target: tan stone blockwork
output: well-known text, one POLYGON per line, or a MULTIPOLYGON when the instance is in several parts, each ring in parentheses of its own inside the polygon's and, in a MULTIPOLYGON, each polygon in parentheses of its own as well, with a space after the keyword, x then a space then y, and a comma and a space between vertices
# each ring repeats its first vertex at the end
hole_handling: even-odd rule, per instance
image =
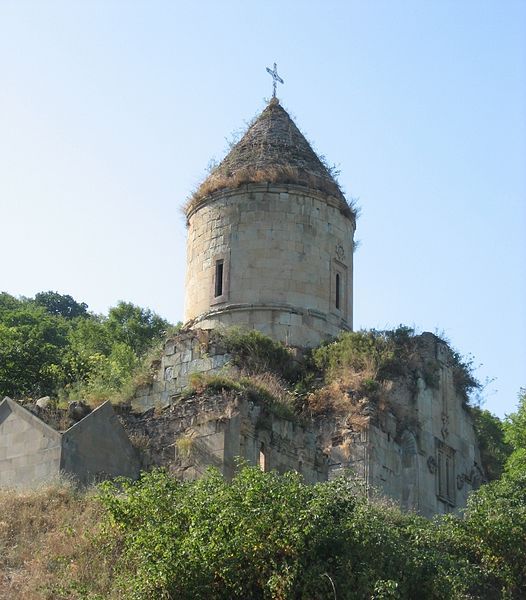
POLYGON ((185 320, 204 328, 230 324, 248 325, 266 332, 274 338, 295 345, 314 345, 352 326, 352 285, 354 220, 342 214, 336 203, 323 193, 295 185, 272 185, 248 184, 238 189, 217 192, 189 213, 186 286, 185 320), (223 260, 223 294, 219 299, 215 297, 216 262, 223 260), (335 305, 335 269, 339 272, 340 308, 335 305), (289 326, 290 314, 297 315, 294 327, 289 326), (275 314, 269 322, 267 308, 275 314))

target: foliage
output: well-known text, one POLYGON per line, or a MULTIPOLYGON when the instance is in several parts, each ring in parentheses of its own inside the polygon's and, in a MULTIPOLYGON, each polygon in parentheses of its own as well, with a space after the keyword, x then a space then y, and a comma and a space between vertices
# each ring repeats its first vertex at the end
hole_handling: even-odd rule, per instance
POLYGON ((485 485, 471 495, 464 517, 449 515, 431 521, 405 513, 385 501, 368 500, 363 489, 347 477, 315 485, 305 485, 298 474, 263 473, 259 469, 244 467, 229 483, 214 469, 195 482, 179 482, 161 470, 148 473, 135 483, 123 480, 102 484, 97 498, 90 492, 81 495, 68 485, 27 492, 0 491, 0 597, 65 600, 96 599, 234 599, 239 598, 287 600, 336 597, 340 600, 361 600, 367 598, 413 598, 421 600, 523 599, 526 588, 526 474, 505 473, 501 480, 485 485))
POLYGON ((175 445, 177 450, 178 455, 184 458, 188 458, 192 453, 195 443, 195 439, 191 437, 187 436, 182 436, 176 439, 175 445))
POLYGON ((373 405, 379 409, 387 407, 390 380, 400 377, 407 377, 411 385, 415 386, 417 374, 422 373, 421 361, 417 349, 417 342, 412 329, 401 326, 394 331, 378 331, 374 330, 342 333, 337 340, 319 347, 312 352, 312 363, 326 383, 321 387, 315 387, 304 397, 303 410, 310 416, 320 416, 332 413, 347 415, 349 420, 355 430, 361 430, 369 422, 370 409, 373 405))
MULTIPOLYGON (((422 377, 429 387, 438 388, 438 361, 434 359, 422 360, 418 346, 420 341, 412 328, 401 325, 393 330, 378 331, 374 329, 342 333, 337 340, 321 346, 313 351, 312 355, 315 366, 324 374, 327 384, 339 379, 350 370, 356 373, 364 373, 363 384, 370 387, 372 378, 378 382, 395 379, 399 377, 407 377, 415 383, 417 377, 422 377)), ((455 386, 460 395, 467 401, 469 393, 480 386, 473 374, 473 359, 464 359, 458 352, 451 350, 451 363, 455 386)), ((362 390, 366 393, 371 390, 362 390)))
POLYGON ((505 441, 504 427, 502 421, 490 412, 474 405, 470 410, 480 449, 482 465, 487 478, 491 481, 498 479, 501 475, 504 469, 505 464, 512 450, 511 445, 505 441))
POLYGON ((465 402, 468 402, 470 393, 481 388, 481 385, 474 375, 473 357, 464 358, 456 351, 452 350, 452 358, 453 380, 457 392, 464 398, 465 402))
POLYGON ((0 294, 0 397, 7 395, 15 397, 37 397, 43 395, 57 395, 65 399, 84 399, 96 404, 106 399, 121 399, 130 394, 135 383, 146 378, 148 350, 157 345, 170 324, 151 311, 123 302, 110 309, 108 316, 88 314, 86 303, 78 303, 70 295, 61 295, 56 292, 41 292, 34 299, 16 298, 5 293, 0 294))
POLYGON ((137 356, 143 355, 149 348, 153 340, 161 339, 166 332, 169 326, 168 322, 150 310, 142 308, 126 302, 120 301, 117 306, 110 309, 105 325, 112 338, 121 342, 129 346, 137 356))
POLYGON ((505 437, 507 442, 512 445, 513 449, 517 450, 522 448, 526 450, 526 388, 520 390, 519 397, 519 401, 517 411, 508 416, 507 416, 505 424, 505 437))
POLYGON ((88 316, 88 306, 85 302, 80 303, 76 302, 70 295, 62 295, 57 292, 50 291, 37 293, 34 298, 34 303, 45 308, 47 312, 51 314, 64 317, 69 319, 77 317, 84 317, 88 316))
POLYGON ((338 599, 385 598, 459 599, 464 598, 521 598, 526 584, 526 516, 525 479, 508 479, 484 487, 472 496, 465 518, 451 516, 431 522, 411 514, 404 514, 388 504, 368 501, 348 477, 317 485, 305 485, 296 473, 279 475, 245 467, 229 484, 213 469, 203 479, 190 483, 178 482, 160 470, 147 474, 137 483, 122 482, 102 485, 102 501, 108 510, 110 527, 123 545, 116 584, 121 598, 276 598, 331 598, 334 590, 338 599))
POLYGON ((273 340, 257 330, 246 330, 236 327, 232 327, 215 333, 224 345, 227 352, 233 355, 233 364, 246 372, 255 373, 272 372, 289 381, 296 379, 298 374, 298 368, 290 351, 282 344, 273 340))
POLYGON ((462 569, 462 583, 475 598, 523 598, 526 590, 526 474, 524 471, 516 476, 506 474, 499 480, 483 486, 469 497, 464 519, 449 517, 441 526, 438 539, 458 561, 462 569))
POLYGON ((44 308, 35 305, 25 300, 18 300, 4 293, 0 297, 0 397, 7 395, 32 395, 47 394, 53 391, 60 379, 60 367, 67 345, 68 326, 61 318, 48 314, 44 308))
POLYGON ((411 362, 414 352, 414 330, 401 326, 397 329, 392 331, 380 331, 374 330, 342 333, 336 341, 321 346, 313 352, 313 359, 316 366, 325 373, 326 381, 332 381, 342 375, 344 371, 348 370, 373 372, 380 380, 405 374, 413 366, 411 362))
POLYGON ((521 389, 519 396, 519 402, 517 411, 507 416, 504 424, 505 436, 505 441, 511 446, 513 450, 507 462, 506 467, 507 472, 512 475, 520 475, 526 473, 526 389, 521 389))

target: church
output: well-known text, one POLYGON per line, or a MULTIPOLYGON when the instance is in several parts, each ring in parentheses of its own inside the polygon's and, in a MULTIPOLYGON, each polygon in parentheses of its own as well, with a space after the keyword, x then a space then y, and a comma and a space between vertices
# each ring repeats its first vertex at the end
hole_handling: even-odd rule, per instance
POLYGON ((356 216, 328 169, 320 160, 277 99, 273 97, 245 135, 197 191, 186 207, 188 228, 185 321, 205 329, 233 325, 255 328, 275 339, 293 346, 314 346, 352 328, 352 276, 353 244, 356 216))
MULTIPOLYGON (((364 481, 368 490, 390 497, 403 508, 426 516, 460 510, 466 504, 467 494, 484 480, 477 441, 467 403, 455 384, 454 355, 445 342, 428 332, 414 338, 420 365, 434 365, 433 382, 428 381, 422 371, 412 381, 400 380, 389 382, 388 400, 382 410, 374 410, 359 424, 347 414, 324 415, 307 422, 297 422, 272 413, 249 399, 219 394, 212 398, 180 398, 194 373, 223 373, 232 360, 214 334, 232 327, 260 331, 298 354, 336 338, 342 332, 353 330, 353 258, 356 211, 347 201, 327 166, 321 161, 275 95, 243 136, 186 203, 185 212, 188 230, 184 332, 166 342, 164 353, 157 365, 156 381, 136 392, 131 406, 139 413, 155 408, 171 415, 164 420, 150 419, 151 439, 171 441, 174 451, 151 450, 152 464, 168 463, 178 477, 197 477, 208 464, 218 466, 228 478, 234 473, 237 456, 266 470, 298 470, 307 482, 323 481, 346 472, 364 481)), ((139 431, 143 427, 138 419, 133 425, 139 431)))
MULTIPOLYGON (((273 97, 243 136, 186 203, 185 214, 188 229, 185 296, 185 325, 179 333, 165 340, 161 357, 152 364, 152 381, 138 387, 128 407, 115 407, 126 434, 114 423, 124 463, 133 455, 133 472, 161 465, 183 480, 199 477, 209 465, 217 468, 228 478, 234 474, 240 458, 265 470, 298 471, 308 483, 325 481, 344 473, 363 481, 367 493, 387 496, 404 508, 426 516, 457 511, 466 505, 468 493, 484 480, 477 441, 466 400, 455 383, 455 356, 445 342, 429 332, 413 338, 415 368, 411 378, 396 378, 383 383, 385 394, 381 403, 361 401, 359 415, 344 411, 323 411, 305 420, 275 410, 239 389, 217 388, 213 394, 187 393, 194 378, 225 374, 234 379, 243 376, 230 351, 221 341, 221 333, 235 327, 242 331, 257 331, 282 344, 299 365, 308 351, 353 329, 353 258, 356 210, 346 199, 327 165, 319 158, 273 92, 273 97)), ((11 421, 0 422, 0 461, 11 460, 2 427, 19 432, 20 447, 27 447, 22 438, 28 426, 44 431, 43 425, 6 402, 11 421)), ((102 454, 91 472, 88 463, 89 447, 73 461, 86 482, 119 472, 119 463, 107 465, 102 454)), ((43 478, 61 462, 72 461, 60 437, 45 429, 57 450, 54 465, 39 464, 43 478)), ((95 440, 88 416, 79 429, 87 431, 85 440, 95 440)), ((351 401, 355 392, 350 384, 340 392, 351 401)), ((275 65, 271 75, 278 81, 275 65)))

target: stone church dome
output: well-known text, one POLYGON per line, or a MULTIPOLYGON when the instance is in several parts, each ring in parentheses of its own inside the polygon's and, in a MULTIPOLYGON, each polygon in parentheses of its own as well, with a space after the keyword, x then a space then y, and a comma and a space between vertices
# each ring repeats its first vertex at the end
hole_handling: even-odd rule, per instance
POLYGON ((355 216, 330 171, 317 155, 277 99, 273 98, 239 141, 194 194, 185 208, 188 228, 185 295, 185 321, 189 327, 208 329, 233 326, 258 330, 291 346, 314 346, 352 328, 353 259, 355 216))
POLYGON ((272 98, 268 105, 254 121, 240 140, 200 186, 187 207, 187 212, 191 211, 205 196, 222 189, 235 188, 248 183, 259 183, 296 184, 323 192, 337 199, 341 212, 352 218, 355 216, 333 176, 327 167, 318 156, 277 98, 272 98))

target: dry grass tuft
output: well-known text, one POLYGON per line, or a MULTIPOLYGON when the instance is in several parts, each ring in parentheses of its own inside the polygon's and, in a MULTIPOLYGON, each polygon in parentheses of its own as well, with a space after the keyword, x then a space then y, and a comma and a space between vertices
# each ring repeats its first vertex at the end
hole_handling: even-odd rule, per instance
POLYGON ((271 167, 259 168, 243 168, 229 174, 222 173, 218 171, 213 172, 196 190, 182 209, 186 215, 205 198, 217 191, 224 189, 236 189, 248 183, 273 183, 301 185, 324 192, 337 198, 342 201, 342 210, 347 216, 355 218, 356 214, 355 207, 351 204, 347 204, 340 189, 337 184, 329 179, 318 176, 298 168, 285 165, 276 165, 271 167))
POLYGON ((195 438, 194 438, 189 435, 184 435, 178 438, 175 443, 178 455, 184 459, 188 459, 191 455, 194 450, 196 442, 195 438))
POLYGON ((111 597, 106 594, 111 587, 112 571, 111 566, 112 558, 102 551, 94 539, 99 529, 102 515, 102 508, 91 492, 81 494, 65 481, 32 491, 0 490, 0 600, 20 598, 25 600, 48 599, 71 599, 84 597, 81 588, 85 586, 104 597, 111 597))
POLYGON ((292 407, 293 402, 291 393, 285 381, 281 378, 274 374, 269 372, 255 373, 249 373, 241 371, 241 377, 245 380, 249 380, 252 384, 265 390, 278 402, 292 407))
POLYGON ((377 368, 373 360, 364 357, 364 363, 360 370, 344 370, 341 375, 310 393, 305 397, 304 410, 308 416, 312 418, 334 415, 344 418, 346 427, 353 431, 363 431, 368 425, 371 419, 378 413, 389 409, 388 393, 389 382, 378 382, 377 368))

